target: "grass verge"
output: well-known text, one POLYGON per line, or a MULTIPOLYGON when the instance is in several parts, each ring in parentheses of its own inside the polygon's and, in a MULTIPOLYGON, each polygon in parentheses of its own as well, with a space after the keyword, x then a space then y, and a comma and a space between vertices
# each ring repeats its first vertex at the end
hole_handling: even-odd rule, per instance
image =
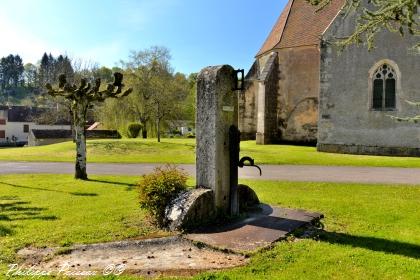
MULTIPOLYGON (((88 162, 105 163, 171 163, 175 164, 195 162, 195 139, 163 139, 161 143, 157 143, 156 139, 123 139, 119 140, 88 140, 88 162)), ((315 147, 280 145, 256 145, 254 141, 245 141, 241 143, 241 156, 247 155, 254 158, 257 164, 265 164, 282 165, 286 164, 297 165, 353 166, 392 167, 405 167, 420 168, 420 158, 369 156, 325 153, 317 152, 315 147)), ((0 160, 7 161, 39 161, 62 162, 73 162, 75 153, 74 143, 70 142, 38 147, 12 148, 6 148, 0 149, 0 160)))

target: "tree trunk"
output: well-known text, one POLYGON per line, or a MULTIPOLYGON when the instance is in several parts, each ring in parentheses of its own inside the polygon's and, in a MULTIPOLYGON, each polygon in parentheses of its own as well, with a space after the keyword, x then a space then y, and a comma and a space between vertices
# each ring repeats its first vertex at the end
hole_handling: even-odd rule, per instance
POLYGON ((160 120, 158 117, 157 122, 157 139, 159 143, 161 141, 160 136, 160 120))
MULTIPOLYGON (((70 123, 70 127, 72 134, 72 140, 74 144, 76 141, 76 137, 74 123, 74 118, 73 118, 70 123)), ((69 110, 70 116, 73 116, 72 110, 71 109, 69 110)))
POLYGON ((147 122, 147 118, 142 115, 139 120, 142 125, 142 137, 143 139, 147 139, 147 127, 146 129, 147 122))
POLYGON ((86 114, 84 108, 84 106, 80 106, 80 110, 73 111, 74 117, 74 129, 76 144, 76 154, 75 175, 75 179, 87 180, 88 178, 86 168, 86 143, 85 124, 86 114))

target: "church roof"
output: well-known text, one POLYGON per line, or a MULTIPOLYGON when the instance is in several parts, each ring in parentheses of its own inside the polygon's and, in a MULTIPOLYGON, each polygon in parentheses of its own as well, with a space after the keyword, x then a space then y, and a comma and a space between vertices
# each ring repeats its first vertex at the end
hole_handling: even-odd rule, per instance
POLYGON ((316 6, 313 6, 304 0, 289 0, 267 39, 258 53, 257 56, 262 55, 276 48, 285 48, 312 45, 316 45, 320 43, 321 36, 341 10, 346 0, 333 0, 329 5, 318 11, 316 6))

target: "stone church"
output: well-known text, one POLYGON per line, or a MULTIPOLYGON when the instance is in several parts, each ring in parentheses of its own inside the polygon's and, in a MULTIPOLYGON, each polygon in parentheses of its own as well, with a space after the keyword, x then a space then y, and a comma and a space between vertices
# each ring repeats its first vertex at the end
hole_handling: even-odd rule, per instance
POLYGON ((376 48, 370 51, 364 46, 351 46, 340 53, 332 42, 337 38, 342 38, 352 33, 355 27, 355 14, 344 16, 342 10, 345 0, 335 0, 323 9, 319 11, 304 0, 289 0, 271 32, 256 56, 255 62, 246 77, 246 90, 240 95, 239 116, 239 124, 243 139, 256 139, 258 144, 282 143, 286 142, 299 143, 317 143, 318 151, 387 155, 420 155, 420 125, 409 122, 396 122, 391 116, 406 117, 420 115, 420 109, 408 104, 405 100, 420 101, 420 55, 414 48, 418 37, 410 36, 402 37, 398 34, 382 31, 376 37, 376 48))

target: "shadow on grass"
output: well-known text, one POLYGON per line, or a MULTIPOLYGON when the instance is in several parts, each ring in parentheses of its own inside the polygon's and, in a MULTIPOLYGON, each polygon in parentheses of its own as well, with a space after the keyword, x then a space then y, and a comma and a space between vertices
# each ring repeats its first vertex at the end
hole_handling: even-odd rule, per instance
POLYGON ((76 196, 85 196, 90 197, 97 196, 99 195, 95 193, 91 193, 73 192, 69 192, 58 190, 47 189, 43 188, 26 186, 19 185, 3 182, 0 181, 0 185, 2 184, 13 187, 17 188, 21 188, 35 190, 60 193, 68 194, 76 196))
POLYGON ((127 187, 127 190, 130 191, 135 187, 137 186, 136 184, 128 183, 117 182, 113 181, 109 181, 94 179, 88 179, 89 182, 103 183, 104 184, 118 185, 127 187))
POLYGON ((7 235, 11 235, 13 232, 12 230, 1 225, 0 226, 0 237, 7 236, 7 235))
POLYGON ((331 244, 335 244, 348 245, 354 247, 369 249, 369 250, 381 252, 409 257, 417 259, 420 259, 420 247, 419 245, 384 239, 383 238, 369 237, 351 235, 343 233, 330 232, 324 231, 320 231, 319 236, 320 240, 331 244))
MULTIPOLYGON (((43 212, 49 209, 46 208, 36 207, 31 207, 29 202, 25 201, 21 201, 18 197, 0 197, 0 222, 8 222, 30 220, 41 220, 45 221, 50 220, 57 220, 58 218, 53 215, 44 215, 43 212)), ((12 235, 13 230, 9 228, 4 225, 0 225, 0 236, 12 235)))
POLYGON ((95 193, 91 193, 75 192, 69 192, 69 194, 76 196, 92 197, 98 196, 99 195, 95 193))

